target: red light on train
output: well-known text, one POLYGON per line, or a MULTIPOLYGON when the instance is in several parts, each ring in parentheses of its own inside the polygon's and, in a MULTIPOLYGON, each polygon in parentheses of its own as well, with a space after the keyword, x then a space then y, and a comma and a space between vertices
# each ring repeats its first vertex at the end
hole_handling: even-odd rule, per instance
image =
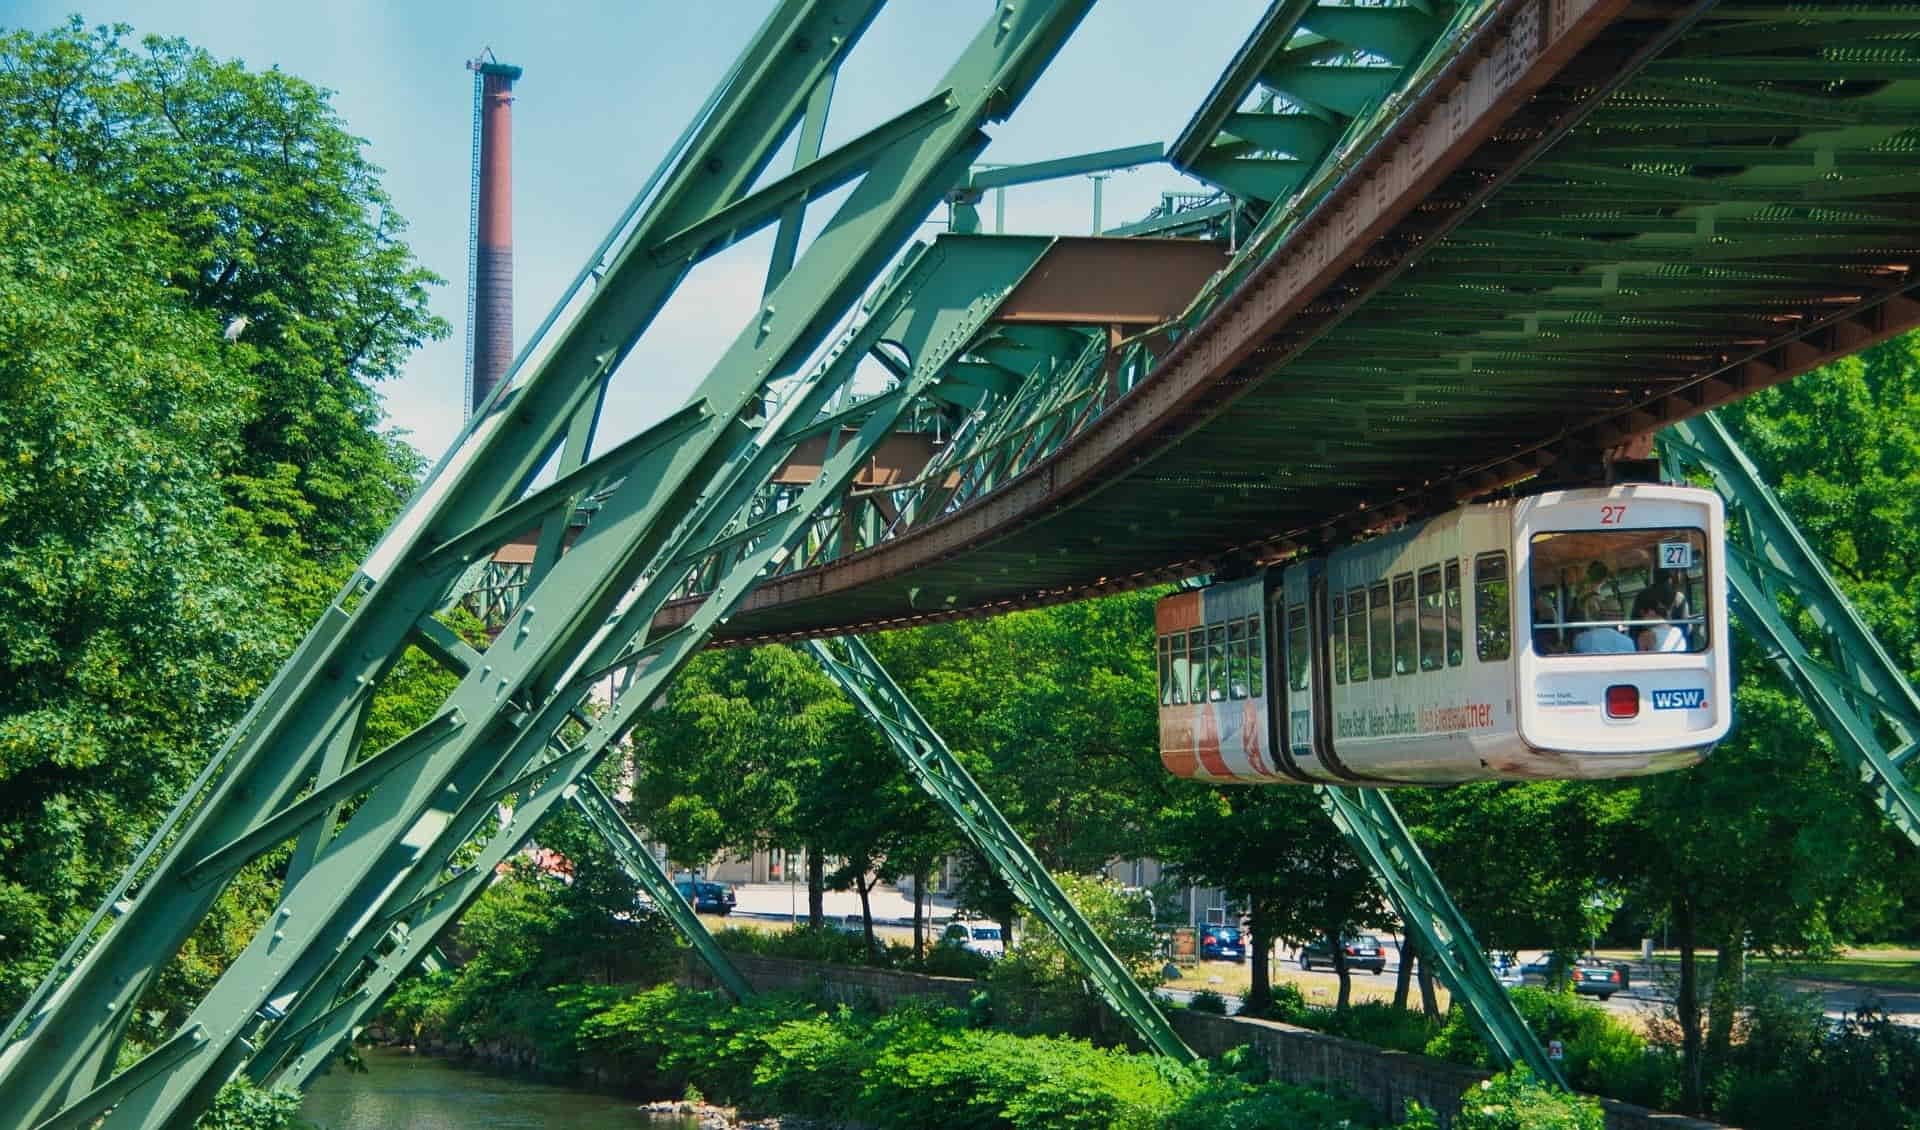
POLYGON ((1636 686, 1629 684, 1617 684, 1605 688, 1605 712, 1607 717, 1618 719, 1635 718, 1639 712, 1639 694, 1636 686))

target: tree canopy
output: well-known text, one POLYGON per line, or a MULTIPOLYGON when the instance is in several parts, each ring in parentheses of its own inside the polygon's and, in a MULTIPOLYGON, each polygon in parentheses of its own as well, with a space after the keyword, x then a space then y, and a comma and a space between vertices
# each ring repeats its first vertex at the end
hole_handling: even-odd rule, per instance
MULTIPOLYGON (((397 436, 381 431, 375 381, 393 374, 411 346, 446 329, 425 307, 431 276, 414 262, 371 166, 329 106, 327 93, 279 71, 251 72, 173 39, 127 45, 125 27, 86 28, 78 19, 48 33, 0 33, 0 442, 0 1013, 10 1012, 169 807, 412 487, 419 460, 397 436)), ((271 876, 249 873, 183 954, 179 976, 193 982, 221 964, 271 876)), ((440 678, 410 664, 392 682, 440 678)))

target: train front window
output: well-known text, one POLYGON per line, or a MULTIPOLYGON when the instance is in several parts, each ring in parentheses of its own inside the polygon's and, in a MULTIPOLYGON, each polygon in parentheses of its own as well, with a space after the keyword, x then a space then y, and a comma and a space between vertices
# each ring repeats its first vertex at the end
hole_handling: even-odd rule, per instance
POLYGON ((1543 655, 1705 651, 1710 644, 1707 620, 1706 540, 1704 532, 1694 527, 1553 532, 1534 535, 1530 546, 1532 639, 1535 651, 1543 655))

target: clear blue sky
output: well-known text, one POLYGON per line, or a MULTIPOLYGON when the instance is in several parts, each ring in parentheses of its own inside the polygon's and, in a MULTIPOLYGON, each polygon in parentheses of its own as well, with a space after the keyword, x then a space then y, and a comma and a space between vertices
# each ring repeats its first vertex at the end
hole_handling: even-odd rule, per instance
MULTIPOLYGON (((697 4, 596 0, 546 2, 337 0, 307 5, 229 0, 108 0, 76 9, 76 0, 8 0, 0 9, 4 25, 44 31, 76 10, 90 23, 126 22, 139 34, 175 35, 259 70, 273 65, 334 91, 333 105, 385 172, 384 185, 411 226, 407 239, 422 262, 448 280, 433 305, 456 328, 452 337, 418 352, 402 378, 382 388, 391 419, 428 456, 437 458, 459 429, 463 378, 471 79, 462 62, 490 46, 501 60, 525 67, 514 106, 516 331, 523 343, 770 8, 766 0, 712 0, 697 4)), ((1105 0, 1096 7, 1012 120, 994 127, 986 161, 1023 162, 1149 141, 1169 141, 1178 133, 1266 5, 1263 0, 1105 0)), ((602 445, 628 435, 679 405, 746 317, 761 282, 764 238, 717 257, 697 270, 617 376, 602 433, 602 445)), ((991 9, 980 0, 894 0, 854 52, 837 89, 827 145, 854 135, 923 97, 991 9)), ((1007 230, 1085 232, 1091 223, 1091 184, 1078 178, 1009 193, 1007 230)), ((1193 190, 1200 186, 1161 167, 1120 174, 1105 182, 1104 222, 1110 225, 1143 215, 1164 190, 1193 190)), ((831 198, 810 209, 810 222, 823 220, 831 198)))

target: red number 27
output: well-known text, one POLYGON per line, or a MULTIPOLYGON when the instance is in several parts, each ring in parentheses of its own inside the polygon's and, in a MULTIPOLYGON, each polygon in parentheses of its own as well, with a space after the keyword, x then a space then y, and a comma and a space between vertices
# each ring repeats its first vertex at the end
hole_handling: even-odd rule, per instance
POLYGON ((1623 522, 1627 509, 1626 505, 1603 505, 1601 509, 1601 525, 1617 525, 1623 522))

